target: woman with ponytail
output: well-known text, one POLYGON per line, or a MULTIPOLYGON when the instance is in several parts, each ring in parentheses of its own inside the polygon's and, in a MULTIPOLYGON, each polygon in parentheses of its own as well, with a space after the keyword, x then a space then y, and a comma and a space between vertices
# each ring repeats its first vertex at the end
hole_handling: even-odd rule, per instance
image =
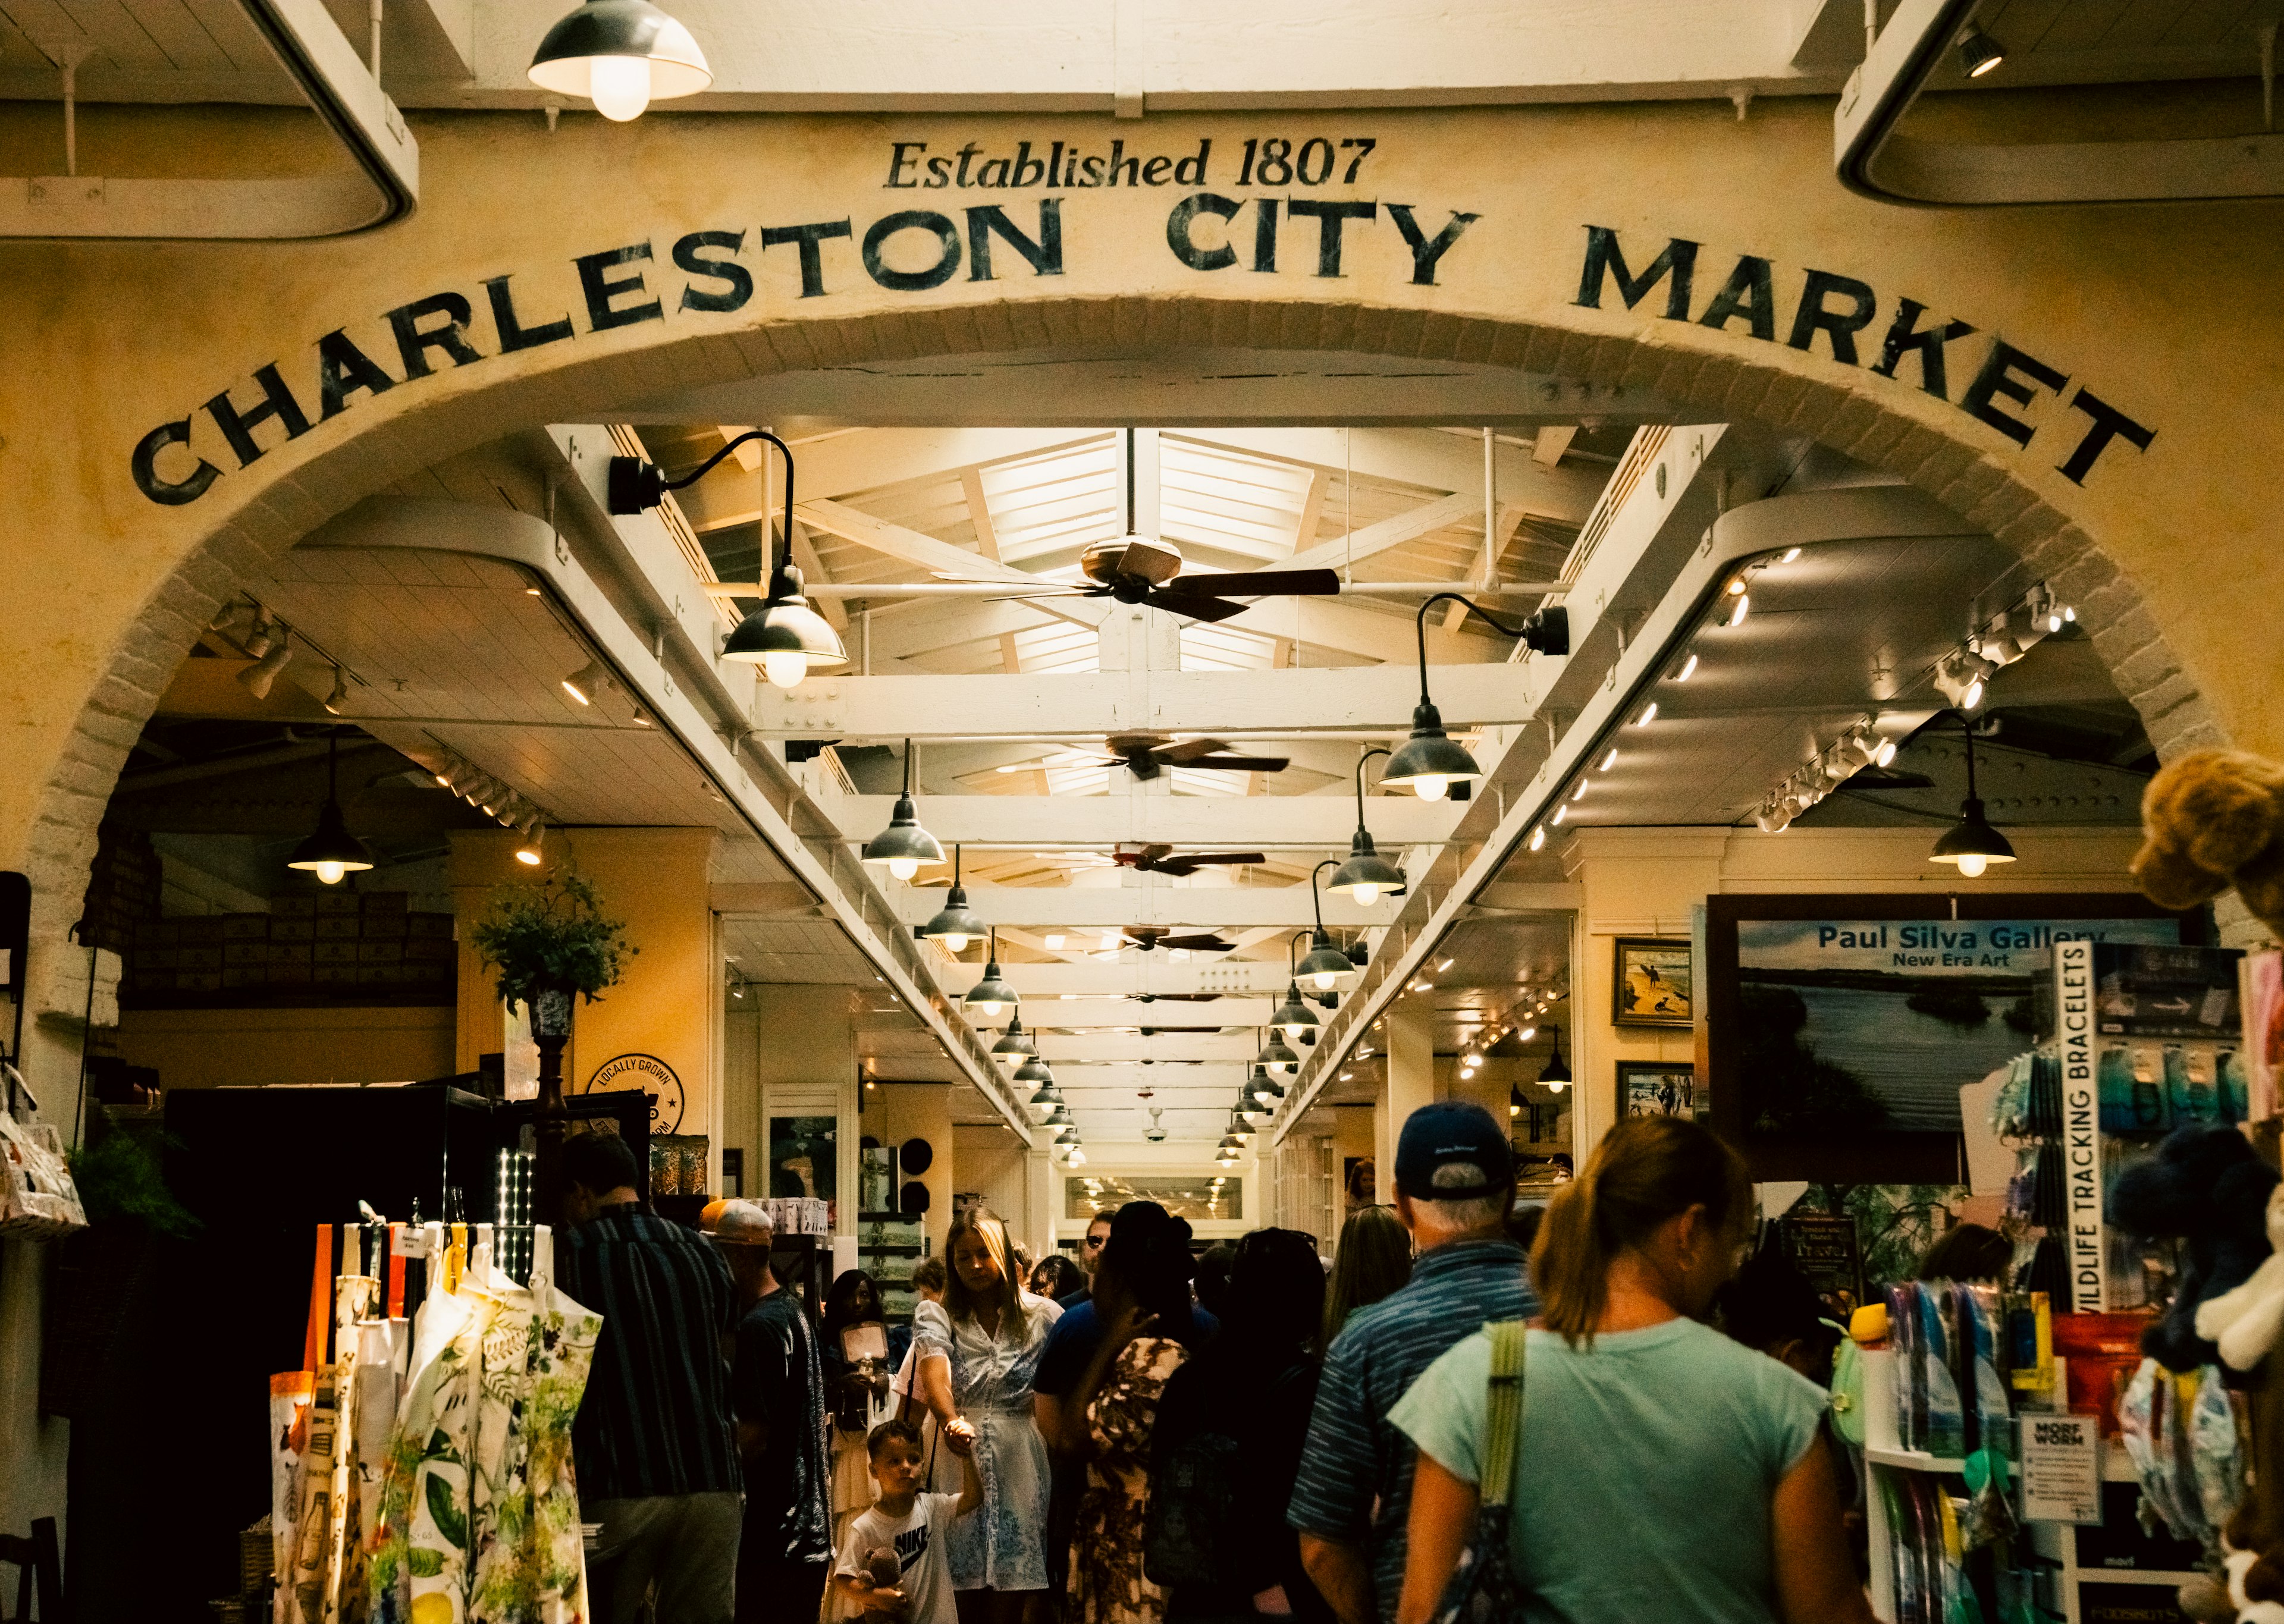
MULTIPOLYGON (((1576 1179, 1556 1192, 1535 1243, 1530 1269, 1544 1309, 1528 1334, 1507 1556, 1529 1620, 1580 1624, 1873 1624, 1842 1533, 1840 1473, 1820 1431, 1826 1394, 1795 1372, 1701 1323, 1748 1238, 1755 1210, 1748 1175, 1737 1152, 1693 1120, 1664 1117, 1627 1120, 1604 1137, 1576 1179)), ((1399 1624, 1428 1624, 1476 1521, 1492 1344, 1487 1330, 1452 1347, 1411 1387, 1390 1417, 1419 1447, 1399 1624)))

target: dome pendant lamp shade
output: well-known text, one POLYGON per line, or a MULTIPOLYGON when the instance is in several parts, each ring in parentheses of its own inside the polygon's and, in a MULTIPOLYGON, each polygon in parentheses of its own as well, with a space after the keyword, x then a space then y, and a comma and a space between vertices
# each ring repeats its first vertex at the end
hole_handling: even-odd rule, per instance
POLYGON ((1043 1089, 1052 1086, 1052 1070, 1038 1056, 1033 1054, 1018 1066, 1013 1075, 1013 1081, 1022 1083, 1040 1085, 1043 1089))
POLYGON ((1025 1061, 1037 1059, 1036 1044, 1022 1029, 1019 1015, 1012 1018, 1004 1034, 994 1044, 991 1050, 994 1058, 1001 1063, 1020 1067, 1025 1061))
POLYGON ((1051 1081, 1043 1084, 1031 1097, 1028 1103, 1035 1108, 1050 1109, 1062 1103, 1062 1097, 1057 1089, 1051 1081))
POLYGON ((1540 1084, 1558 1092, 1573 1080, 1570 1069, 1562 1058, 1560 1048, 1560 1033, 1553 1034, 1553 1049, 1540 1074, 1539 1081, 1540 1084))
POLYGON ((1020 1002, 1016 990, 1004 980, 996 956, 996 933, 994 930, 990 955, 983 975, 964 995, 963 1005, 989 1018, 996 1018, 1003 1008, 1011 1008, 1020 1002))
MULTIPOLYGON (((988 928, 969 906, 969 900, 960 882, 960 847, 954 846, 955 872, 945 906, 919 928, 921 938, 938 941, 949 951, 955 954, 964 950, 970 941, 988 934, 988 928)), ((1010 1027, 1010 1036, 1020 1035, 1020 1022, 1010 1027)), ((996 1045, 994 1053, 1004 1052, 996 1045)))
POLYGON ((1355 775, 1357 823, 1348 861, 1339 865, 1326 888, 1348 895, 1363 907, 1376 903, 1382 894, 1402 893, 1408 885, 1402 871, 1379 855, 1365 824, 1363 778, 1365 765, 1373 755, 1388 756, 1387 750, 1376 748, 1364 752, 1358 758, 1355 775))
POLYGON ((1334 859, 1324 859, 1315 865, 1310 873, 1311 898, 1316 922, 1310 936, 1310 950, 1295 970, 1295 981, 1306 979, 1318 992, 1328 991, 1354 975, 1356 968, 1334 944, 1322 920, 1320 880, 1325 869, 1341 867, 1334 859))
POLYGON ((1273 1034, 1256 1058, 1259 1066, 1265 1067, 1271 1074, 1289 1074, 1297 1069, 1299 1059, 1297 1054, 1273 1034))
POLYGON ((1983 803, 1975 792, 1972 722, 1962 715, 1965 741, 1967 789, 1960 820, 1940 837, 1929 855, 1929 862, 1955 864, 1962 878, 1980 878, 1991 864, 2015 862, 2017 856, 2006 838, 1987 821, 1983 803))
POLYGON ((287 863, 288 868, 315 873, 322 884, 337 885, 348 872, 371 871, 375 865, 372 854, 364 845, 348 832, 337 798, 337 768, 338 734, 328 738, 328 798, 321 812, 317 831, 296 847, 287 863))
POLYGON ((622 123, 639 116, 653 100, 684 97, 707 90, 714 78, 702 51, 684 24, 645 0, 589 0, 555 23, 542 41, 528 70, 529 79, 540 88, 568 97, 590 98, 605 117, 622 123))
POLYGON ((1297 1041, 1319 1025, 1318 1018, 1302 1001, 1298 986, 1295 982, 1289 982, 1285 1000, 1274 1014, 1271 1023, 1284 1029, 1288 1040, 1297 1041))
POLYGON ((1441 715, 1429 697, 1425 641, 1425 620, 1429 608, 1441 600, 1457 603, 1507 636, 1517 638, 1535 652, 1561 657, 1570 652, 1567 610, 1558 605, 1540 611, 1520 626, 1508 625, 1456 592, 1431 594, 1418 608, 1416 621, 1421 699, 1415 709, 1411 738, 1390 759, 1381 782, 1412 788, 1423 800, 1443 800, 1453 784, 1471 784, 1482 777, 1481 769, 1467 751, 1445 735, 1441 715))
POLYGON ((797 687, 812 668, 845 664, 848 657, 836 632, 803 593, 804 581, 798 568, 788 564, 773 570, 769 596, 762 608, 747 615, 724 642, 723 659, 761 665, 765 680, 785 691, 797 687))
MULTIPOLYGON (((945 859, 941 844, 919 824, 912 792, 913 760, 911 740, 905 741, 903 791, 893 808, 890 825, 866 844, 861 856, 864 863, 885 867, 896 880, 909 880, 919 867, 943 863, 945 859)), ((984 1011, 988 1014, 997 1015, 997 1007, 984 1011)), ((996 965, 988 980, 996 979, 996 965)))
POLYGON ((1511 1086, 1508 1107, 1511 1120, 1520 1117, 1526 1103, 1519 1085, 1511 1086))

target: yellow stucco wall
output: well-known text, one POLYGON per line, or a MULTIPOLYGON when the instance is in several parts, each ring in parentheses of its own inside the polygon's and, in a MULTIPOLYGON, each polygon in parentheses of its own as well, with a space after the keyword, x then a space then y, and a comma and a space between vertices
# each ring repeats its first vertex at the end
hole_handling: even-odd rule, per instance
MULTIPOLYGON (((1341 348, 1463 360, 1653 389, 1681 404, 1808 433, 1911 478, 2060 574, 2165 746, 2221 734, 2284 754, 2276 604, 2284 583, 2265 478, 2284 433, 2272 294, 2284 264, 2284 207, 2274 202, 1933 213, 1882 207, 1845 194, 1831 178, 1826 105, 1764 101, 1740 123, 1725 104, 1100 119, 1080 117, 650 117, 629 128, 575 115, 552 134, 532 114, 420 114, 425 197, 411 222, 371 237, 287 245, 0 245, 0 708, 12 746, 0 782, 0 863, 34 873, 38 936, 59 933, 119 757, 216 598, 315 524, 392 478, 520 424, 598 413, 657 392, 795 368, 958 352, 1192 346, 1341 348), (1044 196, 1060 199, 1060 273, 1036 276, 1004 236, 994 239, 995 277, 916 289, 880 286, 861 267, 857 242, 896 210, 944 210, 968 254, 981 206, 1039 236, 1044 196), (907 190, 931 155, 1104 151, 1113 140, 1165 160, 1157 186, 907 190), (1588 226, 1609 227, 1637 273, 1674 237, 1700 244, 1686 320, 1662 319, 1668 283, 1627 310, 1608 278, 1597 309, 1577 304, 1588 226), (1947 399, 1870 369, 1902 300, 1976 331, 1951 343, 1947 399), (1861 280, 1874 299, 1857 365, 1835 360, 1827 333, 1789 345, 1807 272, 1861 280), (469 302, 468 363, 421 350, 433 375, 410 378, 387 314, 442 293, 469 302), (1168 246, 1169 211, 1196 190, 1240 202, 1224 269, 1186 265, 1168 246), (1340 152, 1325 184, 1237 176, 1245 142, 1314 136, 1376 144, 1340 152), (249 430, 258 459, 241 468, 211 400, 251 411, 270 364, 311 426, 289 441, 277 418, 249 430), (675 246, 700 230, 743 235, 732 256, 755 292, 736 312, 692 307, 735 283, 675 269, 675 246), (1766 259, 1772 305, 1765 340, 1744 314, 1716 331, 1701 316, 1746 254, 1766 259), (193 502, 153 503, 129 475, 137 441, 165 423, 186 425, 187 443, 159 447, 153 480, 180 483, 203 462, 220 472, 193 502), (2032 431, 2022 446, 1960 406, 1995 334, 2026 356, 1990 410, 2032 431), (2077 484, 2058 472, 2093 426, 2088 394, 2155 433, 2146 449, 2114 440, 2077 484), (1317 223, 1291 211, 1327 199, 1373 204, 1374 218, 1348 226, 1338 276, 1321 275, 1317 223), (853 238, 818 244, 818 293, 804 298, 799 248, 762 245, 763 228, 847 220, 853 238), (1423 281, 1389 211, 1402 202, 1428 236, 1459 211, 1477 216, 1423 281), (390 386, 348 392, 324 418, 318 347, 330 336, 337 373, 355 345, 390 386), (566 336, 508 354, 487 285, 498 280, 520 322, 535 332, 562 317, 566 336), (651 259, 588 269, 596 284, 640 272, 642 288, 590 299, 575 258, 647 245, 651 259), (1286 209, 1276 270, 1255 270, 1253 222, 1271 198, 1286 209), (1211 144, 1202 188, 1173 168, 1211 144), (606 324, 658 297, 658 319, 606 324)), ((153 170, 215 145, 275 151, 284 128, 273 114, 106 108, 104 166, 153 170)), ((885 254, 906 272, 926 262, 927 232, 901 231, 885 254)), ((1217 248, 1224 223, 1206 215, 1193 239, 1217 248)))

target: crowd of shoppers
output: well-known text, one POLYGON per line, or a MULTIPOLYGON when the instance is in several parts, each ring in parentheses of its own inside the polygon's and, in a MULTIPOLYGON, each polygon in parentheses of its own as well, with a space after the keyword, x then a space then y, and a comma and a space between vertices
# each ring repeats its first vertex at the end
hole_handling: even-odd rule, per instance
POLYGON ((1428 1624, 1477 1526, 1496 1324, 1526 1321, 1524 1402, 1511 1445, 1507 1564, 1528 1619, 1577 1624, 1867 1624, 1872 1617, 1842 1529, 1843 1476, 1825 1438, 1826 1342, 1791 1279, 1749 1251, 1755 1204, 1741 1159, 1708 1130, 1682 1118, 1636 1119, 1609 1133, 1519 1246, 1514 1162, 1502 1126, 1475 1105, 1438 1101, 1412 1113, 1396 1144, 1394 1206, 1354 1210, 1329 1261, 1310 1235, 1268 1228, 1197 1256, 1189 1224, 1148 1200, 1098 1215, 1077 1252, 1025 1269, 1002 1221, 978 1208, 954 1220, 943 1254, 918 1266, 909 1347, 884 1324, 879 1285, 861 1270, 840 1275, 816 1311, 773 1274, 768 1217, 753 1203, 718 1203, 705 1237, 645 1212, 624 1146, 583 1137, 566 1154, 573 1225, 559 1264, 567 1288, 606 1316, 593 1374, 575 1433, 599 1621, 915 1624, 1428 1624))

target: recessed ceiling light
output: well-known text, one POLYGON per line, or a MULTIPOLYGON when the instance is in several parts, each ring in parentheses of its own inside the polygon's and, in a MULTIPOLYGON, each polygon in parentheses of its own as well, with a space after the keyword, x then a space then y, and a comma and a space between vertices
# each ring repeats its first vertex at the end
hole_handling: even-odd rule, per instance
POLYGON ((1742 625, 1749 613, 1750 600, 1748 596, 1740 595, 1735 597, 1733 610, 1726 624, 1733 628, 1742 625))
POLYGON ((1780 558, 1779 562, 1787 564, 1795 561, 1801 556, 1802 549, 1796 545, 1788 549, 1780 558))
POLYGON ((1452 958, 1447 957, 1439 962, 1437 968, 1438 972, 1447 972, 1451 969, 1456 961, 1452 958))
POLYGON ((1599 770, 1607 773, 1616 763, 1619 757, 1619 751, 1613 746, 1600 762, 1599 770))
POLYGON ((1638 716, 1635 726, 1647 727, 1656 718, 1659 707, 1655 701, 1651 701, 1638 716))
POLYGON ((1546 836, 1545 824, 1540 824, 1534 828, 1528 842, 1529 849, 1533 852, 1542 849, 1545 842, 1546 836))
POLYGON ((1674 681, 1686 683, 1695 672, 1700 663, 1698 655, 1692 652, 1686 659, 1682 666, 1675 675, 1674 681))

